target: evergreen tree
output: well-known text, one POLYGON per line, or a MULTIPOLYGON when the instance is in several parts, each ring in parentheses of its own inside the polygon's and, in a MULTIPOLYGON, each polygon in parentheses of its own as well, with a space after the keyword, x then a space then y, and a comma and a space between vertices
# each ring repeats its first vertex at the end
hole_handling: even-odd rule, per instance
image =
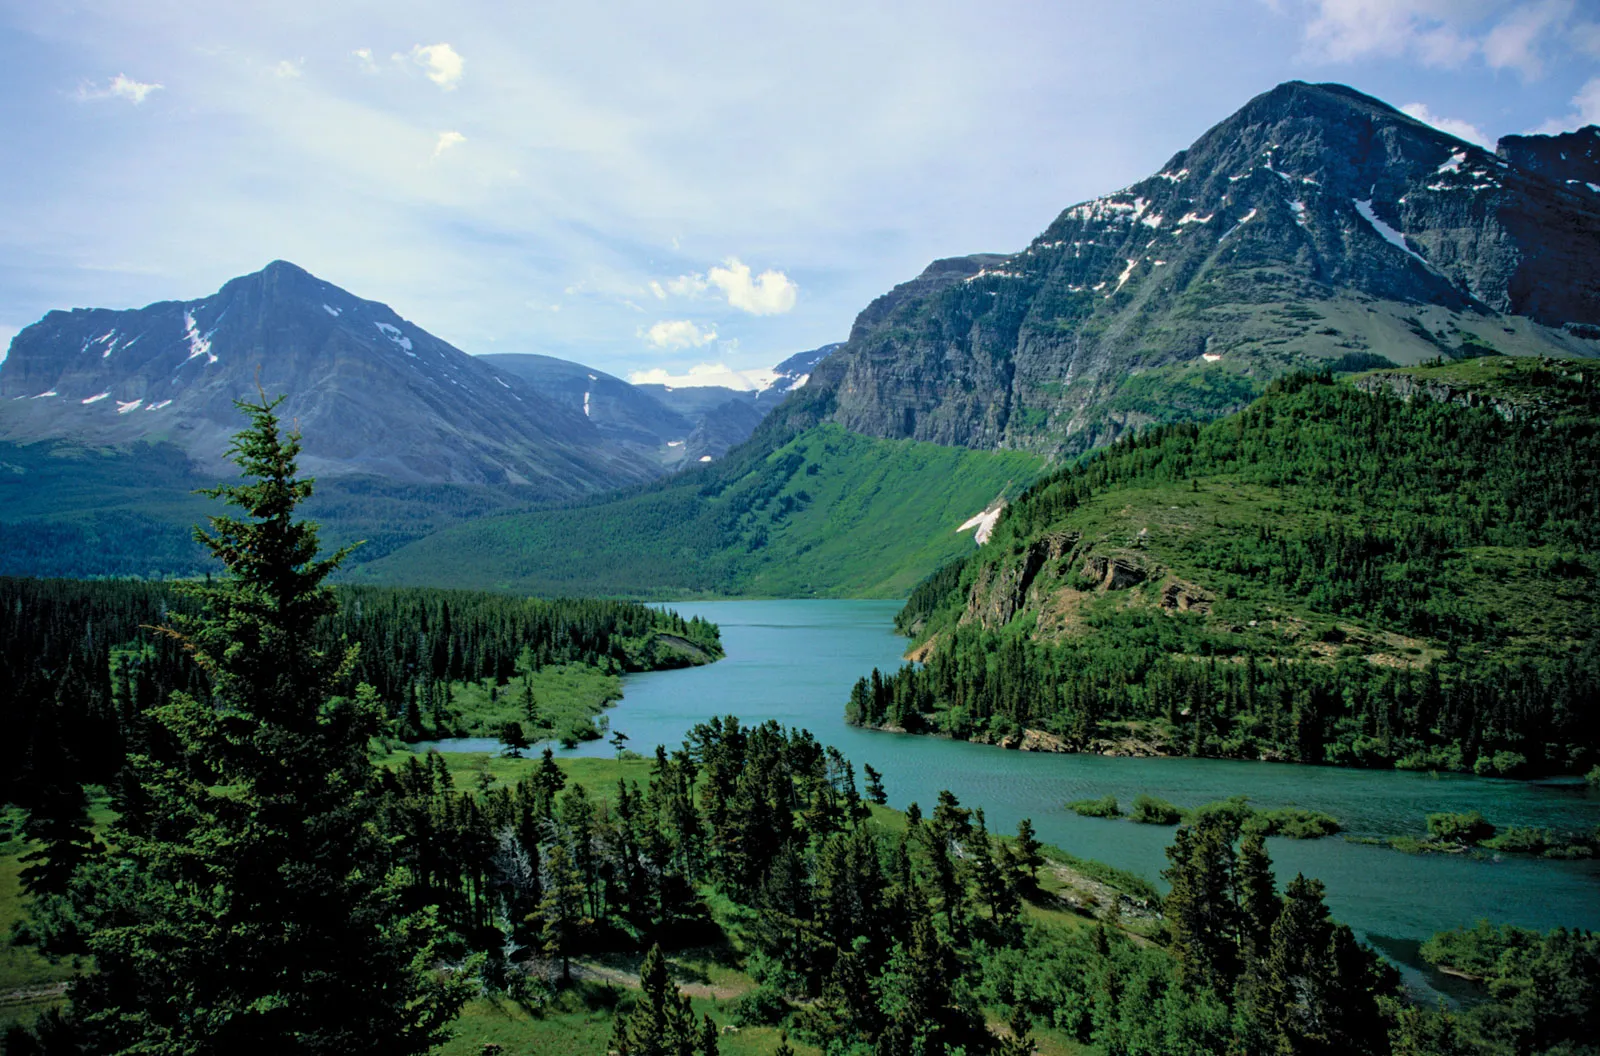
POLYGON ((1016 840, 1016 848, 1021 864, 1027 869, 1030 880, 1037 882, 1037 870, 1045 862, 1040 852, 1043 846, 1037 837, 1031 819, 1024 818, 1019 821, 1016 840))
POLYGON ((882 780, 882 774, 869 764, 863 764, 863 771, 866 781, 866 787, 867 799, 872 803, 878 805, 887 805, 887 796, 882 780))
POLYGON ((530 748, 530 743, 521 723, 513 720, 505 723, 502 728, 500 739, 503 746, 503 754, 511 758, 522 758, 522 752, 530 748))
POLYGON ((549 958, 559 959, 561 966, 561 982, 565 984, 571 981, 570 961, 578 939, 594 921, 586 914, 583 877, 576 867, 564 844, 557 842, 541 857, 545 875, 541 878, 543 895, 535 915, 540 926, 542 952, 549 958))
POLYGON ((671 980, 661 948, 656 944, 647 954, 640 968, 640 994, 632 1010, 616 1018, 607 1051, 622 1056, 694 1056, 698 1043, 702 1043, 701 1053, 706 1056, 702 1041, 705 1031, 709 1028, 714 1043, 714 1027, 709 1018, 697 1029, 689 1001, 671 980))
POLYGON ((23 830, 27 838, 38 843, 38 848, 20 856, 22 866, 19 876, 23 891, 35 898, 65 895, 77 868, 105 850, 94 835, 82 786, 70 782, 37 791, 23 830))
POLYGON ((81 869, 68 894, 95 967, 70 987, 72 1023, 86 1050, 101 1053, 181 1054, 421 1053, 441 1040, 465 997, 464 983, 444 983, 427 971, 436 931, 427 913, 401 915, 388 850, 376 827, 376 774, 367 746, 384 721, 372 692, 363 685, 352 698, 337 694, 354 657, 342 649, 318 649, 316 629, 337 607, 323 581, 346 552, 319 560, 316 526, 293 517, 313 485, 297 476, 298 434, 281 435, 272 400, 237 403, 252 422, 229 449, 248 481, 207 492, 244 511, 244 517, 217 516, 195 537, 228 568, 228 578, 183 588, 201 607, 198 615, 174 614, 172 635, 207 676, 210 699, 177 692, 151 716, 179 756, 173 764, 135 755, 129 767, 152 806, 150 832, 114 827, 104 862, 81 869))
POLYGON ((1340 1054, 1383 1053, 1388 1050, 1387 1020, 1377 998, 1393 993, 1399 977, 1373 954, 1358 945, 1348 927, 1332 922, 1323 899, 1323 884, 1299 874, 1286 888, 1281 910, 1271 929, 1270 949, 1252 969, 1254 998, 1248 1033, 1273 1052, 1335 1055, 1340 1054))

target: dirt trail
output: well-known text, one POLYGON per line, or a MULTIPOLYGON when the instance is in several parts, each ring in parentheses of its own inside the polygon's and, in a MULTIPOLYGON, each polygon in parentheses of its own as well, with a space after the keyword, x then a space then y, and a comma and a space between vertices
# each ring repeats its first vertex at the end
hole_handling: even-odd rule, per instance
MULTIPOLYGON (((582 981, 600 982, 637 990, 640 986, 637 970, 631 972, 598 964, 574 962, 571 967, 573 977, 582 981)), ((713 986, 704 984, 677 982, 678 988, 686 995, 692 998, 726 1000, 736 997, 746 991, 724 986, 713 986)))
POLYGON ((65 981, 46 985, 21 988, 0 992, 0 1005, 15 1004, 57 998, 64 996, 68 985, 65 981))

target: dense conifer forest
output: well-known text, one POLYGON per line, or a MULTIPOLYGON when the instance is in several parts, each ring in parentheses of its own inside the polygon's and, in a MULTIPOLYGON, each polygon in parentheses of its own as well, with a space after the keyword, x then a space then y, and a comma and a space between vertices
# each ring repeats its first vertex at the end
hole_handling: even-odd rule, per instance
POLYGON ((1403 374, 1418 386, 1466 383, 1457 401, 1396 398, 1381 381, 1361 388, 1320 375, 1284 379, 1245 412, 1208 425, 1181 424, 1150 430, 1045 478, 1006 510, 984 549, 933 574, 911 594, 898 625, 929 645, 925 664, 862 680, 848 702, 853 721, 1006 743, 1025 729, 1044 729, 1068 746, 1135 742, 1171 753, 1518 774, 1531 771, 1584 771, 1600 751, 1600 641, 1593 633, 1600 544, 1593 500, 1600 491, 1600 396, 1594 371, 1559 363, 1490 362, 1403 374))
MULTIPOLYGON (((0 721, 17 734, 0 745, 0 773, 6 774, 5 798, 22 803, 66 774, 73 782, 114 783, 128 751, 148 740, 147 711, 177 690, 203 695, 209 692, 205 671, 191 661, 184 639, 162 629, 198 611, 197 599, 176 584, 0 578, 0 721)), ((452 732, 443 714, 454 683, 487 681, 521 693, 518 673, 571 663, 615 673, 702 664, 722 654, 715 626, 635 603, 576 599, 536 600, 484 593, 342 586, 335 591, 340 607, 314 629, 318 648, 355 647, 348 685, 368 685, 387 716, 386 736, 411 737, 452 732)))

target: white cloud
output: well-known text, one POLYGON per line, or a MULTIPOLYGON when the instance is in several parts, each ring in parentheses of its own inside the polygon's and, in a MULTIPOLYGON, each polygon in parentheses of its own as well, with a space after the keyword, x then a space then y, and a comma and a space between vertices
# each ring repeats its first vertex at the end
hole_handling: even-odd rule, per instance
MULTIPOLYGON (((1303 34, 1309 56, 1326 61, 1349 62, 1375 56, 1393 58, 1412 56, 1428 67, 1458 68, 1479 56, 1492 69, 1516 69, 1528 80, 1542 76, 1549 44, 1562 39, 1583 51, 1586 46, 1586 23, 1572 24, 1573 0, 1393 0, 1300 0, 1298 7, 1311 13, 1303 34)), ((1284 11, 1283 5, 1267 0, 1275 10, 1284 11)))
POLYGON ((785 314, 795 306, 798 286, 781 272, 769 269, 753 279, 751 269, 736 258, 728 258, 725 267, 712 267, 708 273, 709 282, 723 291, 730 305, 755 315, 785 314))
POLYGON ((119 72, 103 89, 87 82, 79 87, 76 97, 81 101, 114 98, 126 99, 135 105, 142 104, 150 94, 165 87, 159 83, 139 82, 119 72))
POLYGON ((293 79, 301 77, 303 72, 302 68, 304 60, 293 61, 285 59, 279 62, 273 68, 274 76, 285 79, 293 79))
POLYGON ((363 47, 354 50, 350 53, 356 60, 361 72, 368 74, 375 74, 379 72, 379 68, 373 58, 373 54, 370 48, 363 47))
POLYGON ((703 346, 717 339, 717 334, 714 328, 702 329, 693 322, 686 320, 659 321, 647 329, 641 328, 640 334, 652 346, 663 349, 683 349, 703 346))
POLYGON ((466 141, 467 137, 458 131, 451 130, 439 133, 433 152, 433 157, 438 158, 449 149, 466 141))
POLYGON ((1543 2, 1516 8, 1492 29, 1482 42, 1485 61, 1494 69, 1513 68, 1530 78, 1541 76, 1543 71, 1542 40, 1548 31, 1564 26, 1572 10, 1571 0, 1547 0, 1543 2))
POLYGON ((1536 134, 1557 134, 1588 125, 1600 125, 1600 75, 1587 81, 1571 99, 1572 112, 1563 117, 1552 118, 1532 131, 1536 134))
POLYGON ((1373 54, 1397 57, 1416 47, 1424 60, 1446 65, 1461 61, 1473 50, 1470 44, 1463 44, 1460 33, 1444 19, 1450 4, 1428 0, 1312 0, 1315 16, 1305 28, 1304 36, 1309 49, 1319 57, 1334 61, 1350 61, 1373 54))
POLYGON ((462 78, 465 60, 447 42, 430 45, 415 45, 409 54, 410 60, 425 70, 428 78, 444 90, 453 90, 462 78))
POLYGON ((768 388, 777 375, 769 370, 737 370, 722 363, 704 363, 693 366, 686 374, 674 374, 663 368, 631 371, 627 380, 633 384, 659 384, 674 388, 718 386, 743 391, 756 391, 768 388))
POLYGON ((751 268, 735 257, 730 257, 720 266, 713 266, 705 276, 699 273, 684 275, 664 282, 652 280, 647 286, 657 299, 665 300, 669 296, 696 298, 704 295, 714 288, 721 291, 731 306, 755 315, 784 314, 795 307, 799 287, 782 272, 770 269, 754 276, 751 268))
POLYGON ((1493 140, 1476 126, 1464 120, 1436 115, 1425 103, 1415 102, 1404 105, 1400 109, 1406 114, 1422 122, 1456 137, 1490 149, 1494 146, 1493 140))

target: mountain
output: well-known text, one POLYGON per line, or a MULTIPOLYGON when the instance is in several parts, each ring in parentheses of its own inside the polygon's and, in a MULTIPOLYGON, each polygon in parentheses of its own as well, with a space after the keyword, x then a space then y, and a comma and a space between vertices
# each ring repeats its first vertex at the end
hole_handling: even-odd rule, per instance
POLYGON ((796 354, 784 360, 773 368, 774 378, 768 389, 762 391, 759 395, 762 399, 771 399, 773 395, 783 394, 805 385, 811 373, 819 363, 844 347, 845 342, 836 342, 796 354))
POLYGON ((490 354, 479 358, 500 370, 521 378, 543 395, 586 416, 607 439, 632 448, 668 469, 719 458, 745 440, 791 389, 804 384, 812 367, 844 344, 836 343, 792 355, 773 369, 771 380, 765 388, 735 389, 723 386, 668 386, 660 384, 633 385, 591 367, 547 356, 528 354, 490 354))
POLYGON ((617 443, 632 446, 667 464, 681 460, 683 442, 696 425, 695 420, 670 408, 645 390, 591 367, 541 354, 488 354, 478 358, 506 375, 517 376, 550 400, 586 416, 600 434, 617 443))
POLYGON ((1592 515, 1600 483, 1600 363, 1538 357, 1483 357, 1469 361, 1378 371, 1345 381, 1301 374, 1283 379, 1243 412, 1209 424, 1178 423, 1126 438, 1040 480, 1003 512, 984 546, 920 584, 898 619, 925 665, 892 677, 878 698, 857 695, 857 720, 1019 745, 1142 754, 1155 752, 1514 774, 1588 770, 1600 752, 1600 649, 1593 630, 1600 613, 1600 522, 1592 515))
POLYGON ((381 303, 361 299, 286 262, 276 261, 257 273, 232 280, 210 297, 184 302, 163 302, 132 310, 84 309, 52 312, 17 335, 0 370, 0 439, 15 442, 64 439, 95 446, 169 442, 209 473, 221 469, 228 441, 244 422, 232 401, 257 390, 287 394, 278 414, 298 423, 306 438, 302 469, 323 477, 365 475, 411 484, 441 483, 519 486, 538 500, 571 498, 650 478, 657 470, 637 453, 608 441, 587 418, 408 322, 381 303))
POLYGON ((834 393, 833 421, 865 435, 919 439, 968 447, 1078 453, 1150 422, 1213 417, 1245 405, 1272 378, 1307 366, 1364 367, 1495 353, 1600 355, 1600 180, 1592 183, 1596 128, 1563 137, 1509 137, 1497 156, 1344 86, 1291 82, 1265 93, 1200 137, 1147 180, 1067 209, 1022 252, 946 259, 871 303, 857 318, 846 346, 815 367, 808 386, 834 393))

